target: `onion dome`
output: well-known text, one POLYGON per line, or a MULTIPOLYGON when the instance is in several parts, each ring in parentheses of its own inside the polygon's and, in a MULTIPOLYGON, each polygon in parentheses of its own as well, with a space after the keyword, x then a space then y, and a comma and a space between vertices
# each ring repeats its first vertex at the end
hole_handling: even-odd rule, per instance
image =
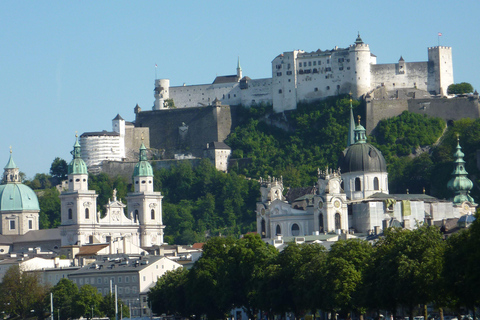
POLYGON ((87 167, 85 163, 81 158, 81 147, 78 141, 78 135, 76 135, 76 141, 74 145, 74 150, 70 152, 73 156, 73 160, 69 163, 68 168, 68 174, 88 174, 87 167))
POLYGON ((386 162, 381 152, 377 148, 366 142, 365 128, 360 123, 360 117, 358 117, 358 124, 355 128, 355 143, 344 150, 340 156, 339 164, 342 174, 345 173, 361 171, 364 172, 386 172, 386 162))
POLYGON ((12 153, 10 150, 10 157, 8 162, 4 169, 3 183, 0 187, 0 212, 9 211, 22 211, 26 210, 39 211, 39 204, 38 199, 34 191, 30 188, 22 183, 19 174, 19 170, 13 160, 12 153))
POLYGON ((464 153, 461 151, 461 147, 459 143, 459 139, 457 135, 457 143, 456 152, 454 153, 455 161, 455 167, 451 175, 454 177, 448 182, 447 187, 449 190, 453 191, 455 195, 452 201, 456 204, 459 204, 468 201, 474 204, 474 199, 470 195, 470 191, 473 187, 472 181, 467 177, 468 173, 465 169, 464 153))
POLYGON ((364 43, 360 36, 359 31, 356 39, 355 42, 356 45, 362 44, 364 43))
POLYGON ((133 174, 134 177, 149 176, 153 176, 153 170, 151 164, 148 162, 147 157, 147 150, 145 146, 142 141, 142 143, 140 149, 139 161, 135 166, 133 174))

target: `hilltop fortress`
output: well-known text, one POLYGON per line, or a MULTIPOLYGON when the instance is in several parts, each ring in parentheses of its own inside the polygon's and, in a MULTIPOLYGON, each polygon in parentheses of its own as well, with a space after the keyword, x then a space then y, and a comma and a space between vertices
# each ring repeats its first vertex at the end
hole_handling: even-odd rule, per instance
POLYGON ((428 48, 428 61, 418 62, 405 62, 402 56, 397 63, 383 64, 376 64, 377 58, 358 35, 354 43, 347 48, 335 48, 331 50, 308 52, 297 50, 282 53, 272 60, 272 78, 252 79, 242 75, 242 69, 238 60, 236 75, 217 76, 211 84, 171 86, 169 79, 156 79, 155 84, 155 98, 153 110, 159 110, 168 108, 166 101, 171 99, 177 108, 187 108, 211 105, 215 100, 219 100, 225 105, 239 105, 250 106, 261 103, 271 103, 275 112, 280 112, 296 109, 297 103, 301 101, 308 102, 335 95, 352 93, 354 98, 361 98, 379 88, 383 88, 388 91, 408 88, 425 91, 430 95, 445 95, 448 87, 453 82, 452 47, 439 46, 428 48))

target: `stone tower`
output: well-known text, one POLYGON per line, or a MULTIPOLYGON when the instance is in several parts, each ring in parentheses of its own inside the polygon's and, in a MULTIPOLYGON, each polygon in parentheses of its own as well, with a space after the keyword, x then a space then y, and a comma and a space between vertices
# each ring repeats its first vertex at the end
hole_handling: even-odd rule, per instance
POLYGON ((162 196, 160 192, 154 192, 153 173, 153 169, 147 159, 147 151, 145 145, 141 143, 139 161, 135 166, 133 176, 134 192, 128 194, 127 199, 128 214, 136 222, 140 222, 140 239, 141 247, 150 247, 163 244, 163 231, 164 227, 162 223, 162 196))
POLYGON ((447 95, 447 89, 449 85, 454 83, 453 73, 452 52, 452 48, 443 46, 437 46, 428 48, 428 84, 427 89, 431 94, 447 95))

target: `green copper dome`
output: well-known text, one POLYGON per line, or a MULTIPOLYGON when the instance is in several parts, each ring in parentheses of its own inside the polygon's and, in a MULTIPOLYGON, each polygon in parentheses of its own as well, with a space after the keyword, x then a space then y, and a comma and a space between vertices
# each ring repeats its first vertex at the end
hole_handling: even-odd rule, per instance
POLYGON ((455 161, 455 167, 451 175, 454 177, 448 182, 447 187, 449 190, 453 191, 455 195, 452 201, 456 204, 459 204, 468 201, 474 204, 474 199, 470 195, 470 191, 473 187, 473 182, 467 177, 468 173, 465 169, 464 153, 461 150, 458 137, 457 138, 457 143, 456 152, 454 153, 455 161))
POLYGON ((10 150, 10 156, 9 160, 7 164, 4 168, 5 169, 13 169, 17 168, 17 167, 14 161, 13 160, 12 153, 10 150))
POLYGON ((25 185, 21 183, 7 183, 9 184, 0 185, 0 211, 14 211, 33 210, 40 211, 38 199, 35 193, 32 189, 25 185))
POLYGON ((149 162, 147 161, 147 157, 146 148, 142 141, 142 144, 140 148, 140 152, 139 161, 135 166, 133 174, 134 177, 149 176, 153 176, 153 169, 149 162))
POLYGON ((78 141, 78 134, 76 137, 76 141, 74 145, 74 149, 71 153, 73 156, 73 160, 69 163, 68 168, 68 174, 88 174, 87 167, 85 163, 81 158, 81 149, 80 145, 78 141))

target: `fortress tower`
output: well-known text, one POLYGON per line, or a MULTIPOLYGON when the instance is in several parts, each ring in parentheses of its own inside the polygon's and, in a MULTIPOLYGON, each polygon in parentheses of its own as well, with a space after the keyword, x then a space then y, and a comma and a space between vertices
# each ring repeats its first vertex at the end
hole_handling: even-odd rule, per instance
POLYGON ((157 110, 166 109, 165 104, 165 100, 169 99, 169 94, 170 80, 168 79, 156 79, 155 81, 154 96, 155 98, 153 110, 157 110))
POLYGON ((452 48, 443 46, 437 46, 428 48, 428 83, 427 90, 432 94, 447 95, 447 89, 449 85, 454 83, 453 75, 452 52, 452 48))
POLYGON ((371 60, 371 54, 370 50, 369 45, 364 43, 359 34, 356 39, 355 44, 350 46, 349 49, 351 60, 353 60, 353 67, 354 71, 352 75, 353 80, 352 81, 351 91, 354 97, 358 98, 369 91, 371 86, 371 70, 370 66, 371 60))

